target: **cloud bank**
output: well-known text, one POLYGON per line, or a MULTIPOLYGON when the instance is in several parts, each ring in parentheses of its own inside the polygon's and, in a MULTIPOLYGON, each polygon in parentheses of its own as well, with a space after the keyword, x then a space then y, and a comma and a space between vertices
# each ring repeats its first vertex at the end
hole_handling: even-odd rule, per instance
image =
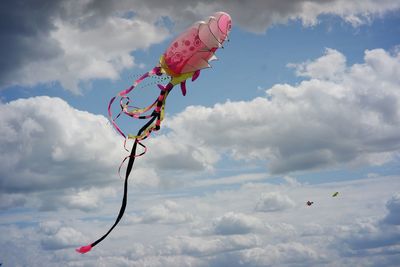
MULTIPOLYGON (((230 101, 210 107, 190 106, 183 112, 167 118, 164 125, 171 131, 150 138, 148 145, 158 149, 151 149, 136 167, 135 186, 200 186, 235 183, 263 179, 264 175, 256 174, 182 184, 179 180, 179 171, 194 172, 212 172, 222 158, 227 157, 235 161, 264 162, 271 174, 291 173, 308 170, 321 170, 342 167, 377 166, 398 160, 400 113, 400 54, 396 52, 390 53, 382 49, 366 50, 364 62, 348 66, 344 55, 333 49, 326 49, 325 54, 319 58, 305 62, 288 64, 305 80, 296 85, 277 84, 266 90, 266 96, 247 101, 234 102, 230 101), (170 179, 160 179, 161 172, 163 177, 167 175, 170 179), (247 132, 245 139, 242 132, 247 132)), ((106 188, 114 182, 118 165, 125 155, 120 140, 104 117, 77 110, 59 98, 33 97, 0 105, 1 150, 0 175, 1 208, 6 209, 19 206, 32 205, 43 210, 53 210, 60 206, 70 209, 97 210, 103 201, 98 197, 104 193, 113 195, 115 190, 106 188), (27 194, 41 194, 37 201, 28 201, 27 194)), ((265 211, 293 206, 289 201, 276 198, 273 206, 270 200, 259 203, 258 210, 265 211)))
POLYGON ((173 140, 189 140, 203 144, 203 149, 226 151, 234 158, 242 160, 265 160, 270 173, 279 174, 307 170, 331 168, 345 165, 349 167, 368 165, 381 165, 397 159, 400 146, 399 130, 400 114, 400 53, 396 51, 391 53, 382 49, 365 50, 364 62, 348 66, 344 55, 335 49, 326 49, 325 54, 317 59, 297 64, 289 64, 304 80, 297 85, 277 84, 266 90, 266 97, 259 97, 250 101, 228 102, 213 107, 193 106, 188 107, 181 113, 166 121, 165 125, 174 131, 168 136, 173 140), (191 120, 195 116, 196 121, 191 120))
MULTIPOLYGON (((315 185, 295 185, 264 183, 246 184, 231 191, 216 192, 197 196, 188 194, 179 196, 157 195, 135 197, 142 202, 156 197, 161 205, 150 206, 139 221, 130 220, 129 216, 124 218, 125 223, 118 228, 108 240, 85 257, 74 252, 73 247, 98 235, 111 221, 87 217, 71 220, 78 217, 79 213, 72 211, 66 216, 60 216, 59 220, 51 219, 47 216, 42 216, 38 223, 27 225, 0 225, 0 244, 3 248, 0 253, 3 264, 39 266, 95 266, 103 265, 126 266, 193 266, 203 267, 230 266, 326 266, 333 262, 337 265, 346 266, 397 266, 400 240, 397 221, 391 220, 398 217, 398 195, 399 177, 376 177, 371 179, 315 185), (258 212, 253 209, 257 202, 257 196, 261 196, 267 192, 279 192, 288 196, 294 202, 300 204, 290 209, 284 209, 273 212, 258 212), (331 198, 332 187, 341 192, 340 198, 331 198), (309 208, 303 201, 310 197, 314 198, 315 204, 309 208)), ((139 214, 139 207, 144 207, 135 201, 136 205, 130 206, 127 213, 139 214)), ((114 203, 105 203, 105 207, 114 203)))
POLYGON ((131 53, 139 49, 146 49, 152 45, 162 42, 171 34, 167 28, 166 20, 171 21, 178 31, 216 11, 223 10, 231 14, 236 25, 249 31, 263 33, 271 25, 300 19, 304 25, 315 25, 320 15, 331 15, 338 16, 355 27, 368 23, 375 18, 390 12, 396 12, 400 7, 400 3, 395 0, 376 1, 370 0, 347 1, 341 0, 307 1, 283 1, 279 0, 269 1, 258 0, 249 2, 237 1, 182 1, 178 0, 158 1, 131 1, 121 0, 108 3, 100 0, 92 0, 73 2, 62 0, 52 1, 46 0, 20 1, 3 1, 0 5, 2 18, 0 22, 0 52, 0 87, 6 87, 15 85, 30 86, 46 83, 59 82, 61 86, 77 94, 81 93, 81 87, 95 79, 118 79, 122 70, 136 66, 135 60, 131 53))

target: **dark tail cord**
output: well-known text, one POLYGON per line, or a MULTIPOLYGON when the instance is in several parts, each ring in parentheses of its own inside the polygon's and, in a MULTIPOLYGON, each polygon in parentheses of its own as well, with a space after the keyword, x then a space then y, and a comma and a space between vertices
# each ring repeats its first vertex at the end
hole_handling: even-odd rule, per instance
MULTIPOLYGON (((124 195, 122 201, 121 207, 117 218, 111 228, 100 238, 89 245, 80 247, 76 251, 83 254, 88 252, 95 246, 105 239, 109 234, 112 231, 122 218, 126 208, 127 202, 128 179, 131 172, 135 160, 137 145, 139 142, 136 138, 131 151, 131 152, 127 166, 124 184, 124 195)), ((141 136, 141 135, 157 118, 158 122, 161 118, 160 110, 157 112, 153 111, 151 119, 138 131, 137 136, 141 136)), ((160 94, 160 96, 157 102, 157 105, 160 109, 165 102, 165 98, 173 86, 170 82, 165 89, 160 94)), ((159 130, 159 125, 157 125, 155 130, 159 130)))
MULTIPOLYGON (((124 184, 124 195, 122 201, 121 207, 117 218, 113 225, 108 231, 106 234, 105 234, 100 238, 92 243, 92 244, 76 249, 76 251, 83 254, 89 251, 95 246, 106 238, 119 222, 123 216, 124 213, 126 208, 127 202, 128 180, 130 174, 135 160, 136 151, 137 145, 139 141, 136 138, 132 148, 127 167, 126 172, 124 184)), ((151 119, 138 131, 137 136, 140 136, 144 130, 145 131, 159 116, 159 113, 154 113, 151 119)))
MULTIPOLYGON (((108 235, 114 228, 119 222, 123 216, 126 206, 127 202, 128 180, 130 174, 135 160, 136 150, 138 142, 136 138, 131 151, 131 152, 126 171, 125 179, 124 184, 124 194, 121 207, 117 218, 113 226, 109 229, 107 233, 97 240, 90 245, 93 247, 99 243, 107 237, 108 235)), ((140 136, 144 130, 146 130, 154 121, 157 117, 157 115, 155 115, 138 131, 137 136, 140 136)))

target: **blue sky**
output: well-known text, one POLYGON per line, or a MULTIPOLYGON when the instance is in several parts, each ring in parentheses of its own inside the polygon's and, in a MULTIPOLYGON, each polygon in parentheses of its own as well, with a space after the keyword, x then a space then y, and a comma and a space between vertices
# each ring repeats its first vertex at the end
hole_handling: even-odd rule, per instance
MULTIPOLYGON (((0 263, 7 266, 396 266, 400 260, 400 181, 399 176, 400 126, 400 2, 395 0, 377 1, 252 1, 245 4, 240 1, 118 1, 111 3, 93 0, 76 3, 65 1, 5 1, 1 4, 0 119, 0 246, 0 263), (136 161, 130 181, 128 207, 120 226, 89 254, 80 255, 73 249, 95 240, 109 228, 118 212, 123 185, 117 174, 118 165, 126 155, 121 137, 112 129, 106 114, 109 99, 132 84, 138 76, 154 67, 159 57, 178 33, 197 20, 204 19, 219 9, 231 13, 233 24, 229 42, 216 53, 219 60, 211 62, 212 68, 203 70, 195 82, 188 81, 186 97, 176 87, 168 97, 162 129, 145 142, 149 152, 136 161), (335 190, 341 192, 337 198, 330 197, 335 190), (315 201, 311 207, 304 205, 307 200, 315 201)), ((145 81, 130 97, 140 105, 149 104, 159 94, 153 80, 145 81)), ((125 118, 119 122, 127 132, 136 132, 142 123, 125 118)))

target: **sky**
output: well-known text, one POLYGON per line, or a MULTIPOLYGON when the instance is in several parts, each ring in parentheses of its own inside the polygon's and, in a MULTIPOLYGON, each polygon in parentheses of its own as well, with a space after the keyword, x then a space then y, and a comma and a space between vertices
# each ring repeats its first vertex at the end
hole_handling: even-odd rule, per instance
MULTIPOLYGON (((9 1, 0 2, 0 263, 4 266, 190 266, 194 267, 329 266, 399 266, 400 260, 400 0, 321 0, 187 1, 173 0, 65 1, 59 0, 9 1), (75 248, 91 243, 106 232, 115 220, 121 204, 123 181, 118 175, 118 167, 127 155, 121 138, 108 121, 107 106, 110 99, 156 65, 160 56, 179 33, 198 20, 204 20, 218 10, 231 14, 233 25, 229 40, 217 52, 211 68, 203 70, 195 82, 188 81, 186 97, 178 87, 173 89, 166 102, 166 115, 160 130, 144 141, 149 151, 136 160, 130 179, 127 210, 120 224, 105 240, 84 256, 75 252, 75 248)), ((129 95, 136 106, 149 105, 158 95, 157 79, 147 79, 129 95)), ((144 122, 123 118, 118 122, 125 131, 135 133, 144 122)))

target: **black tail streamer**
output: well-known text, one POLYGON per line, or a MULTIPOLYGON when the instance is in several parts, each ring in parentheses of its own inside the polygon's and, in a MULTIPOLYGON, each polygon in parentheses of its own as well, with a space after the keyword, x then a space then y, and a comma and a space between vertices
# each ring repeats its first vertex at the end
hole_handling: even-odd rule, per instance
MULTIPOLYGON (((124 184, 124 195, 122 201, 121 207, 117 218, 113 225, 108 231, 107 233, 97 240, 93 242, 90 246, 93 247, 95 246, 105 239, 111 231, 112 231, 122 218, 126 208, 127 202, 128 180, 130 174, 135 160, 136 151, 137 145, 139 141, 136 138, 132 148, 127 167, 126 172, 124 184)), ((153 114, 152 118, 138 131, 137 136, 140 136, 144 130, 145 131, 157 118, 159 114, 153 114)))

